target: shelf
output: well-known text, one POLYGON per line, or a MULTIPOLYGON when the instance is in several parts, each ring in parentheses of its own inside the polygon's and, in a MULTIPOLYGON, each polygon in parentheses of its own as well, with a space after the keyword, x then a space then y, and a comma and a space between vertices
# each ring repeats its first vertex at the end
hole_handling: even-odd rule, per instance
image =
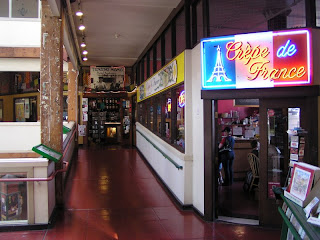
MULTIPOLYGON (((292 212, 292 213, 295 217, 305 232, 307 236, 311 239, 320 239, 320 228, 317 227, 307 222, 307 219, 304 211, 303 208, 293 202, 285 197, 283 194, 275 191, 275 193, 280 195, 283 200, 287 205, 287 206, 292 212)), ((278 210, 282 217, 284 221, 283 226, 283 228, 289 228, 292 233, 295 237, 295 239, 301 239, 300 235, 299 235, 284 212, 281 207, 278 207, 278 210), (295 231, 292 230, 294 229, 295 231)), ((287 239, 282 236, 281 239, 287 239)))

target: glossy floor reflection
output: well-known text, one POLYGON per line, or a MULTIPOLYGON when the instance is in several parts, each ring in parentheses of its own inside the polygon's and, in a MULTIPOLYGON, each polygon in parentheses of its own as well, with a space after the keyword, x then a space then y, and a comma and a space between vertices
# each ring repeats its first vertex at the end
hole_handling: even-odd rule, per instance
POLYGON ((231 224, 220 222, 205 222, 192 211, 181 211, 173 202, 136 150, 118 147, 101 147, 79 148, 78 153, 71 167, 65 190, 65 210, 58 212, 57 221, 52 229, 37 231, 11 232, 0 233, 0 239, 60 240, 69 239, 79 240, 118 239, 122 240, 193 239, 217 239, 221 240, 238 239, 260 239, 280 239, 280 229, 270 229, 253 226, 231 224))

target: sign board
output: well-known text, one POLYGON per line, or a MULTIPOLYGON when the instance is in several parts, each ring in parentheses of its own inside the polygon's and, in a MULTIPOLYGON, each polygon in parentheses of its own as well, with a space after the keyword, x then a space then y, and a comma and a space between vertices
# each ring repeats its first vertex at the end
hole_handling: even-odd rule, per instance
POLYGON ((184 81, 184 52, 183 52, 175 58, 169 63, 148 79, 138 87, 137 92, 137 101, 139 102, 144 100, 163 91, 184 81))
POLYGON ((96 91, 117 91, 122 90, 124 89, 125 73, 125 67, 99 67, 91 66, 90 69, 90 82, 88 87, 96 91))
POLYGON ((228 36, 205 39, 201 40, 202 80, 202 89, 226 89, 261 88, 287 86, 312 85, 311 76, 311 63, 310 34, 309 30, 298 30, 279 31, 271 32, 273 31, 266 32, 228 36))
POLYGON ((33 147, 32 150, 37 153, 41 155, 46 158, 55 162, 59 162, 59 161, 62 156, 62 154, 42 144, 40 144, 38 145, 33 147))

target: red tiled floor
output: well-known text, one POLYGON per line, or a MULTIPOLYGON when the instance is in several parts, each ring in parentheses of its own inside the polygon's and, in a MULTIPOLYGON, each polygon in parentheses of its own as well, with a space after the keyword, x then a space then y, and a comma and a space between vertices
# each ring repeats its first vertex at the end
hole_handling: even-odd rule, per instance
POLYGON ((192 211, 181 211, 167 194, 141 157, 135 149, 122 148, 118 146, 102 147, 79 148, 70 170, 65 190, 65 210, 58 211, 56 223, 52 229, 37 231, 0 233, 0 239, 65 240, 107 240, 111 239, 132 240, 152 240, 205 239, 218 240, 241 239, 249 240, 254 239, 280 239, 280 230, 216 222, 210 223, 204 221, 192 211))

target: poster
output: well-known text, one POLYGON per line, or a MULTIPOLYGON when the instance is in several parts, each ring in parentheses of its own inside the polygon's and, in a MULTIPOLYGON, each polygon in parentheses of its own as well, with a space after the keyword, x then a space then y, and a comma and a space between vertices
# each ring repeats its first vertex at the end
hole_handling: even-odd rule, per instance
POLYGON ((78 125, 78 128, 79 136, 86 136, 86 125, 78 125))
POLYGON ((24 105, 24 101, 19 101, 21 102, 16 102, 15 105, 15 111, 16 121, 19 122, 25 122, 24 105))
POLYGON ((29 98, 25 98, 27 99, 24 99, 25 104, 24 105, 25 108, 24 111, 25 118, 30 118, 30 103, 29 98))
POLYGON ((125 67, 97 67, 91 66, 90 69, 90 86, 86 86, 93 90, 98 91, 117 91, 122 90, 124 89, 125 73, 125 67))

